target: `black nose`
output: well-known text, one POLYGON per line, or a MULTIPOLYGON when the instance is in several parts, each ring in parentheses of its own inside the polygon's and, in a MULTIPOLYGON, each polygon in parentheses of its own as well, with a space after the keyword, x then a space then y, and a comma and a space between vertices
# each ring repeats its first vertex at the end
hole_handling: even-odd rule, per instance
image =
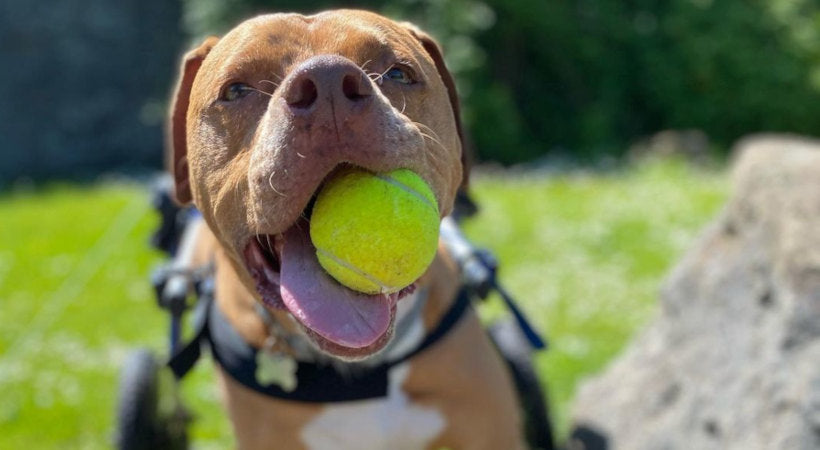
POLYGON ((285 100, 292 109, 306 111, 316 108, 321 108, 328 104, 335 108, 348 108, 367 103, 373 94, 372 83, 358 66, 348 59, 337 55, 319 55, 305 61, 292 71, 284 95, 285 100))

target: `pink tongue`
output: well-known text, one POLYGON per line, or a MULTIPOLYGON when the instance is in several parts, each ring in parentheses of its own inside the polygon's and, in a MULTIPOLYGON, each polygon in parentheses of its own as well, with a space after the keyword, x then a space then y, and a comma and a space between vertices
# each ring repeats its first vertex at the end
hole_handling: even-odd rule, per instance
POLYGON ((391 321, 391 302, 387 296, 369 295, 359 293, 343 287, 334 280, 321 268, 315 255, 315 249, 308 234, 309 224, 301 220, 285 232, 281 256, 281 296, 286 307, 303 325, 325 338, 339 345, 351 348, 363 348, 375 343, 387 331, 391 321))

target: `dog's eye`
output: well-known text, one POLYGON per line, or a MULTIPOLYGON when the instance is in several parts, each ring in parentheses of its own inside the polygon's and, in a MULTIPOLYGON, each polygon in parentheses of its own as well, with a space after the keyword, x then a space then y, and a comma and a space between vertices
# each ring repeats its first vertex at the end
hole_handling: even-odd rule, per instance
POLYGON ((221 94, 220 99, 226 101, 233 101, 241 98, 245 96, 253 90, 248 84, 236 82, 229 85, 224 88, 221 94))
POLYGON ((407 69, 398 66, 394 66, 387 71, 384 75, 384 78, 403 84, 412 84, 415 82, 409 73, 407 69))

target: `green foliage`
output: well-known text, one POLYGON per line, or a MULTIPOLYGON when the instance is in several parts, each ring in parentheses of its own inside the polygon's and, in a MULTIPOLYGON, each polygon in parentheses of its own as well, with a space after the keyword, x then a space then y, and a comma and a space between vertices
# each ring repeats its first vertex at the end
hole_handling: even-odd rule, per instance
MULTIPOLYGON (((512 87, 520 114, 526 120, 525 139, 540 143, 543 147, 564 146, 593 154, 622 147, 635 137, 668 128, 700 128, 724 147, 743 134, 764 129, 815 133, 820 123, 820 93, 809 78, 820 47, 820 40, 807 37, 799 39, 794 35, 817 35, 818 4, 805 1, 800 8, 786 8, 778 20, 771 12, 771 2, 695 1, 691 0, 622 2, 562 1, 490 1, 498 16, 498 25, 479 37, 480 45, 493 55, 494 64, 483 72, 496 82, 503 82, 512 87), (787 26, 797 17, 803 17, 801 34, 787 26), (814 17, 814 29, 804 18, 814 17)), ((476 124, 491 119, 476 117, 476 124)))
MULTIPOLYGON (((557 150, 591 158, 618 153, 635 139, 664 129, 701 128, 723 149, 744 134, 764 130, 815 134, 820 127, 820 4, 813 0, 672 0, 664 2, 645 0, 626 2, 619 0, 371 0, 352 2, 353 6, 369 8, 418 23, 440 39, 449 63, 458 78, 467 126, 472 132, 479 157, 508 164, 525 161, 557 150)), ((207 30, 221 30, 246 15, 272 6, 260 0, 185 0, 188 30, 199 35, 207 30)), ((285 0, 273 6, 278 10, 314 11, 341 4, 325 0, 298 1, 285 0)))

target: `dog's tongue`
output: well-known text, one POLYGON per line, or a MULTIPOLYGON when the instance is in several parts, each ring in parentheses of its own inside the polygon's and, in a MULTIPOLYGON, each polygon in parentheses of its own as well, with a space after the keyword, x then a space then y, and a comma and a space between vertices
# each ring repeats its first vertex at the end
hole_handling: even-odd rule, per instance
POLYGON ((294 225, 285 233, 281 253, 281 296, 286 307, 302 324, 323 337, 339 345, 351 348, 362 348, 373 344, 388 330, 391 320, 391 305, 388 296, 370 295, 359 293, 343 287, 330 277, 320 266, 315 254, 315 250, 308 233, 309 224, 302 221, 294 225))

